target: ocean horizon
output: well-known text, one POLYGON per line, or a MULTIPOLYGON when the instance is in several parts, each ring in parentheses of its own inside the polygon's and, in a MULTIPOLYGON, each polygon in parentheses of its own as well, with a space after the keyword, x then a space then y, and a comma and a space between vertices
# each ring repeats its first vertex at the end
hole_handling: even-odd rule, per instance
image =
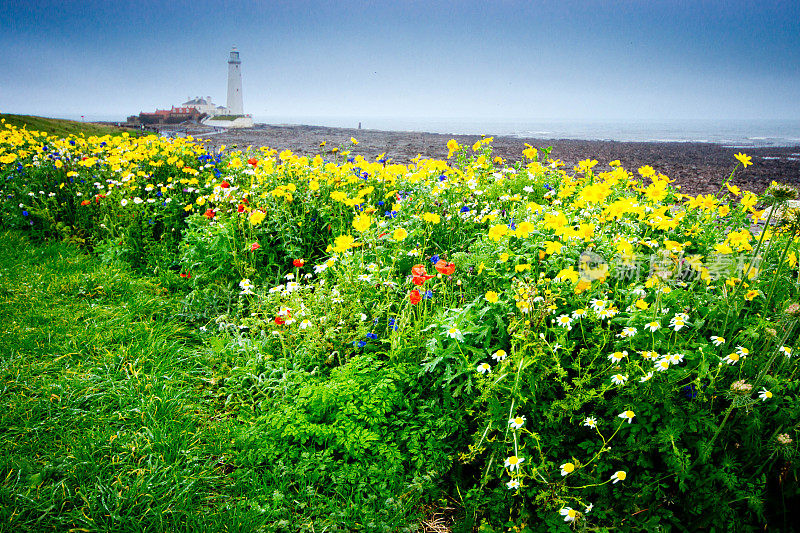
MULTIPOLYGON (((434 118, 322 116, 284 115, 252 115, 256 124, 283 125, 304 125, 349 128, 358 128, 389 131, 420 132, 459 135, 500 135, 527 138, 589 140, 602 140, 624 142, 690 142, 713 143, 736 148, 771 147, 787 147, 800 146, 800 119, 725 119, 613 120, 534 120, 518 121, 459 118, 434 118)), ((53 117, 73 120, 121 122, 126 119, 118 115, 87 114, 83 116, 67 114, 53 117)))

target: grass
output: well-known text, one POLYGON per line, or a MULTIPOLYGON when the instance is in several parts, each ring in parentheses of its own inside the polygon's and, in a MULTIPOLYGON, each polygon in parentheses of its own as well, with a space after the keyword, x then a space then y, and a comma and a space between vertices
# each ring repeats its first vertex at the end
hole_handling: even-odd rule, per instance
POLYGON ((66 137, 70 135, 100 136, 109 135, 117 135, 127 132, 133 135, 138 133, 128 129, 105 125, 67 120, 25 115, 7 114, 0 114, 0 120, 5 120, 5 124, 10 124, 20 128, 25 128, 32 131, 39 131, 46 132, 52 135, 66 137))
POLYGON ((201 378, 209 361, 197 357, 195 334, 170 318, 176 312, 176 303, 156 282, 133 279, 117 269, 102 266, 65 244, 30 245, 16 234, 0 235, 0 391, 3 413, 0 423, 0 531, 154 531, 194 529, 199 525, 222 530, 226 520, 253 525, 247 517, 208 512, 219 505, 227 480, 218 467, 220 448, 227 439, 224 426, 214 423, 202 400, 201 378))
MULTIPOLYGON (((303 407, 294 407, 297 398, 327 394, 328 387, 339 387, 341 409, 365 409, 365 395, 352 393, 391 370, 349 372, 350 378, 329 386, 326 377, 291 369, 287 359, 259 355, 239 337, 203 334, 187 325, 180 298, 154 279, 134 278, 127 269, 104 265, 68 243, 33 243, 17 232, 0 233, 0 482, 0 531, 292 531, 409 530, 395 526, 418 523, 420 509, 416 501, 389 503, 385 494, 415 494, 427 483, 423 477, 395 487, 371 487, 366 481, 379 469, 397 467, 396 458, 376 456, 357 461, 331 459, 342 454, 335 443, 321 449, 311 443, 297 446, 282 436, 303 407), (248 400, 253 389, 240 386, 256 377, 278 391, 266 403, 259 397, 248 400), (250 372, 246 367, 257 360, 268 367, 250 372)), ((331 422, 331 428, 351 420, 341 418, 331 422)), ((327 425, 309 426, 328 432, 327 425)))

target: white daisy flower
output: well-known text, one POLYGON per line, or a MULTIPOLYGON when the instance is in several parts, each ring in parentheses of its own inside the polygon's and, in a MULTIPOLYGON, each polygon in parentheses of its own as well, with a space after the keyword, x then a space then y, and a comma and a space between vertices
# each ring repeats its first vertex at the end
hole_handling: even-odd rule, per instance
POLYGON ((792 353, 792 348, 787 346, 780 346, 779 351, 783 353, 786 357, 791 357, 792 353))
POLYGON ((617 337, 622 338, 629 338, 633 336, 638 332, 637 328, 633 327, 625 327, 621 332, 621 333, 617 335, 617 337))
POLYGON ((749 349, 745 348, 741 346, 737 346, 737 353, 743 358, 745 358, 750 354, 749 349))
POLYGON ((568 330, 572 330, 571 325, 572 319, 568 316, 570 315, 562 314, 555 320, 556 324, 562 327, 566 327, 568 330))
POLYGON ((614 484, 615 484, 620 481, 624 481, 625 480, 627 476, 626 472, 622 471, 616 471, 611 477, 611 481, 612 479, 614 484))
POLYGON ((513 490, 521 488, 520 487, 520 482, 516 479, 512 479, 512 480, 506 483, 506 485, 509 489, 513 490))
POLYGON ((676 316, 671 319, 670 322, 670 328, 671 326, 675 332, 676 330, 676 332, 680 330, 686 326, 686 321, 682 318, 681 318, 676 315, 676 316))
POLYGON ((509 420, 509 426, 513 429, 520 429, 524 425, 526 421, 526 417, 523 415, 519 415, 509 420))
POLYGON ((628 356, 628 352, 626 351, 616 351, 608 356, 608 359, 613 363, 618 363, 628 356))
POLYGON ((479 364, 476 369, 478 373, 482 374, 491 373, 491 366, 487 363, 483 363, 479 364))
POLYGON ((670 364, 675 365, 682 363, 684 358, 684 355, 679 353, 674 353, 676 354, 669 354, 667 357, 668 361, 669 359, 670 364))
POLYGON ((593 299, 590 301, 592 308, 595 312, 599 312, 605 309, 606 305, 608 304, 607 300, 593 299))
POLYGON ((564 516, 564 522, 571 522, 575 520, 578 514, 578 512, 573 509, 569 507, 565 507, 559 511, 562 516, 564 516))
POLYGON ((624 385, 626 380, 629 379, 627 375, 616 374, 611 377, 611 379, 612 383, 616 385, 624 385))
POLYGON ((649 330, 650 332, 654 332, 658 330, 661 326, 659 322, 657 321, 652 321, 645 325, 645 329, 649 330))
POLYGON ((665 358, 663 358, 658 360, 655 364, 655 369, 658 371, 663 372, 669 369, 670 367, 670 363, 669 359, 665 358))
POLYGON ((518 470, 520 466, 524 461, 525 459, 521 457, 514 456, 510 456, 505 460, 504 465, 507 469, 512 470, 518 470))
POLYGON ((254 286, 248 278, 241 280, 239 285, 242 290, 240 293, 242 295, 250 295, 254 294, 252 290, 254 286))
POLYGON ((593 417, 586 417, 583 423, 584 426, 592 428, 596 428, 597 424, 597 420, 593 417))
POLYGON ((496 351, 490 356, 498 362, 502 362, 503 361, 507 358, 507 353, 503 350, 501 349, 496 351))
POLYGON ((587 310, 582 308, 580 309, 574 310, 572 313, 572 317, 577 320, 587 315, 587 310))
POLYGON ((762 387, 761 391, 759 393, 759 398, 763 401, 767 401, 767 400, 772 398, 773 394, 769 391, 766 389, 762 387))
POLYGON ((711 336, 710 339, 714 345, 715 346, 719 346, 725 344, 726 341, 724 337, 718 336, 711 336))
POLYGON ((562 476, 565 476, 571 473, 575 470, 575 466, 572 462, 567 462, 567 463, 560 465, 561 473, 562 476))
POLYGON ((649 380, 653 377, 654 374, 653 371, 651 371, 646 374, 646 375, 641 377, 639 380, 642 384, 643 383, 649 380))
POLYGON ((617 415, 618 417, 628 421, 629 425, 635 416, 634 412, 630 410, 627 410, 617 415))
POLYGON ((734 365, 739 361, 741 357, 739 353, 734 352, 729 354, 721 360, 723 361, 730 365, 734 365))

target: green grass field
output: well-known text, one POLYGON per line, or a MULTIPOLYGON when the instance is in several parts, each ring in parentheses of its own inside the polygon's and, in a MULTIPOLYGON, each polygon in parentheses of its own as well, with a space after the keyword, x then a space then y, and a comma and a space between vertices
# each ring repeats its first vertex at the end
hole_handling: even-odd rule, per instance
POLYGON ((109 135, 117 135, 126 132, 136 135, 138 132, 123 128, 98 124, 25 115, 9 114, 4 114, 0 113, 0 120, 5 120, 5 123, 30 130, 46 132, 53 135, 66 137, 70 135, 100 136, 109 135))
MULTIPOLYGON (((76 250, 60 244, 31 245, 14 233, 0 236, 0 386, 4 400, 0 428, 0 531, 125 531, 194 529, 201 523, 218 530, 232 515, 218 511, 227 496, 228 481, 219 465, 227 436, 203 403, 201 375, 210 362, 199 357, 197 338, 183 326, 169 318, 176 312, 176 303, 154 282, 132 279, 121 271, 104 267, 76 250)), ((242 515, 233 520, 245 529, 253 523, 242 515)))

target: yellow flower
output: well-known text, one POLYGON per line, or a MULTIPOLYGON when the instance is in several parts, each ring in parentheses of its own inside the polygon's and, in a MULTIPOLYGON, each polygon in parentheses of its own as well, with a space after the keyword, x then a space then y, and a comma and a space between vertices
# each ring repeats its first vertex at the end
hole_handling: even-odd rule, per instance
POLYGON ((520 264, 515 266, 515 272, 519 273, 531 269, 531 264, 526 263, 524 264, 520 264))
POLYGON ((733 156, 743 165, 744 169, 745 168, 750 165, 752 165, 751 158, 751 157, 746 155, 743 153, 738 153, 733 156))
POLYGON ((727 188, 733 195, 738 196, 742 193, 739 187, 734 185, 733 186, 726 182, 726 186, 727 188))
POLYGON ((579 274, 575 271, 573 267, 570 267, 563 269, 558 273, 554 279, 556 281, 564 280, 573 282, 573 283, 577 282, 579 278, 579 274))
POLYGON ((635 303, 636 307, 641 310, 645 310, 649 308, 649 303, 642 299, 638 299, 635 303))
POLYGON ((525 144, 526 148, 527 149, 523 150, 523 155, 527 158, 531 160, 533 160, 537 158, 538 151, 530 145, 526 143, 525 144))
POLYGON ((396 228, 394 231, 392 237, 393 235, 394 240, 398 241, 402 241, 403 240, 407 237, 408 233, 404 228, 396 228))
POLYGON ((508 227, 505 225, 496 225, 491 227, 488 233, 488 237, 495 242, 499 242, 502 238, 504 236, 508 233, 508 227))
POLYGON ((745 295, 744 297, 747 301, 751 301, 757 297, 760 291, 756 290, 749 290, 745 295))
POLYGON ((499 258, 500 262, 507 262, 510 256, 508 253, 504 252, 500 254, 499 258))
POLYGON ((259 224, 264 220, 266 215, 261 211, 254 211, 249 215, 249 220, 250 224, 254 226, 259 224))
POLYGON ((609 185, 606 183, 596 183, 585 187, 581 193, 581 197, 586 201, 590 203, 603 203, 611 192, 609 185))
POLYGON ((343 235, 336 237, 332 250, 337 253, 343 253, 354 246, 355 239, 351 235, 343 235))
POLYGON ((749 191, 744 194, 744 195, 740 202, 742 206, 746 209, 752 209, 757 202, 757 196, 749 191))
POLYGON ((358 231, 362 233, 368 229, 371 224, 371 219, 367 214, 362 214, 357 216, 354 220, 352 224, 354 228, 358 231))
POLYGON ((438 224, 441 220, 439 215, 433 213, 427 212, 425 213, 424 213, 422 217, 425 222, 429 222, 434 224, 438 224))
POLYGON ((499 300, 499 296, 497 292, 493 291, 487 291, 485 295, 486 300, 493 304, 498 302, 499 300))
POLYGON ((587 159, 582 161, 579 161, 578 166, 574 167, 575 172, 587 173, 599 162, 596 160, 587 159))
POLYGON ((646 178, 649 177, 653 176, 655 174, 655 170, 650 166, 646 165, 639 168, 638 171, 641 176, 646 178))
POLYGON ((457 141, 453 139, 452 139, 447 142, 447 147, 449 152, 448 155, 448 159, 452 156, 454 152, 458 151, 460 147, 459 146, 457 141))
POLYGON ((531 222, 527 221, 522 221, 518 226, 515 233, 517 237, 524 238, 526 237, 535 230, 535 226, 531 222))
POLYGON ((356 145, 360 142, 355 139, 356 138, 351 137, 351 139, 350 139, 353 145, 356 145))
POLYGON ((545 255, 551 255, 559 253, 563 246, 562 242, 554 241, 545 241, 546 248, 545 249, 545 255))

